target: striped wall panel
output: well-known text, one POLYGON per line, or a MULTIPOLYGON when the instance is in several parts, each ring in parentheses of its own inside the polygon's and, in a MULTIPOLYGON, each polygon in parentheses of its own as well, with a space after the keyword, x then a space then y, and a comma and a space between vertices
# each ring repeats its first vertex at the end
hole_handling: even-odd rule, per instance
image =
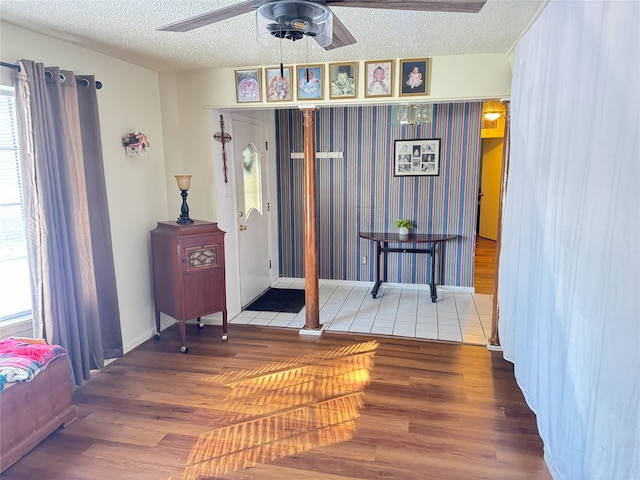
MULTIPOLYGON (((410 218, 417 224, 416 233, 455 233, 460 239, 446 244, 442 271, 438 276, 440 284, 473 287, 473 249, 476 220, 480 154, 481 102, 434 104, 432 123, 418 126, 391 126, 391 106, 371 106, 323 108, 316 112, 316 151, 343 151, 342 159, 317 158, 319 277, 325 279, 373 281, 374 243, 358 238, 359 231, 394 231, 396 218, 410 218), (393 177, 394 139, 441 138, 441 174, 436 177, 393 177), (360 262, 365 255, 367 264, 360 262)), ((303 119, 300 110, 278 110, 276 115, 279 209, 281 276, 304 278, 303 213, 303 159, 291 159, 290 153, 303 151, 303 119)), ((426 255, 389 255, 388 281, 400 283, 427 283, 430 273, 426 255)))

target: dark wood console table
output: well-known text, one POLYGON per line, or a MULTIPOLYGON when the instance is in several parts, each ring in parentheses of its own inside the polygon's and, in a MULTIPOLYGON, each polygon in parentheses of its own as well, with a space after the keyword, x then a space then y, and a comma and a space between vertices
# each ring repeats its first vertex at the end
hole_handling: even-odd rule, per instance
POLYGON ((429 254, 431 258, 430 293, 432 302, 436 302, 437 296, 435 278, 436 256, 436 245, 451 240, 456 239, 459 235, 445 234, 410 234, 405 236, 401 236, 396 233, 378 232, 360 232, 358 236, 375 242, 376 255, 375 268, 375 283, 371 293, 373 298, 376 298, 379 289, 382 283, 387 281, 387 261, 388 253, 418 253, 429 254), (417 248, 413 247, 407 248, 403 246, 395 247, 389 247, 389 243, 406 244, 427 244, 427 248, 417 248), (383 274, 381 278, 381 254, 384 254, 383 274))
POLYGON ((178 320, 180 326, 181 344, 180 351, 186 354, 189 350, 186 341, 186 320, 196 318, 198 329, 202 328, 201 316, 221 312, 223 324, 222 340, 227 341, 227 318, 225 276, 224 232, 218 228, 217 223, 196 220, 190 224, 179 224, 175 221, 158 222, 156 228, 150 232, 153 264, 154 296, 156 324, 155 340, 160 338, 161 321, 160 314, 162 312, 178 320))

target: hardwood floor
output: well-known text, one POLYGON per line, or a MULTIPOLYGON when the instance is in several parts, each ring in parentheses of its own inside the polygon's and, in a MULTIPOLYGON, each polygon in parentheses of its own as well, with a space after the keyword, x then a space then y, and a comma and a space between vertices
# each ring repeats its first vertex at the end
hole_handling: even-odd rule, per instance
POLYGON ((482 237, 476 236, 476 246, 474 272, 474 283, 475 293, 484 294, 493 294, 494 284, 494 275, 496 248, 496 242, 482 237))
POLYGON ((298 331, 246 325, 231 325, 227 344, 220 341, 221 328, 209 326, 200 331, 187 326, 189 354, 178 353, 179 333, 176 325, 164 332, 158 343, 151 340, 110 365, 74 393, 74 401, 79 409, 79 418, 65 429, 58 430, 1 476, 6 480, 45 479, 52 480, 101 479, 136 480, 257 479, 334 480, 357 479, 551 479, 544 462, 534 414, 529 410, 514 380, 512 365, 484 347, 367 335, 325 333, 319 337, 299 335, 298 331))

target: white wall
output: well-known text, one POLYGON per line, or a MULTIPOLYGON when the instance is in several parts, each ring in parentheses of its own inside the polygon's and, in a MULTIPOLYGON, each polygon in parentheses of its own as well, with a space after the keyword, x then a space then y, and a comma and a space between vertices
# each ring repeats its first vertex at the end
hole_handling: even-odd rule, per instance
MULTIPOLYGON (((149 231, 155 227, 156 221, 166 219, 168 215, 158 73, 60 41, 3 23, 0 29, 0 59, 10 64, 24 58, 74 71, 79 74, 93 74, 104 84, 98 95, 107 192, 113 242, 116 279, 118 291, 124 349, 128 351, 150 337, 155 324, 152 296, 149 237, 149 231), (144 131, 152 145, 147 156, 126 156, 120 140, 123 135, 134 130, 144 131)), ((11 85, 11 69, 1 68, 2 83, 11 85)))

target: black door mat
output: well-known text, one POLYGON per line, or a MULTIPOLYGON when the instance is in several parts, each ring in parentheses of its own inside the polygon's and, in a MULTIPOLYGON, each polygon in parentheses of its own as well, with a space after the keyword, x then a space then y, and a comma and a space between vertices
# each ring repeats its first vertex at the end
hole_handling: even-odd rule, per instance
POLYGON ((291 313, 299 313, 305 305, 305 290, 301 289, 293 289, 271 288, 248 306, 243 310, 260 311, 280 312, 291 313))

